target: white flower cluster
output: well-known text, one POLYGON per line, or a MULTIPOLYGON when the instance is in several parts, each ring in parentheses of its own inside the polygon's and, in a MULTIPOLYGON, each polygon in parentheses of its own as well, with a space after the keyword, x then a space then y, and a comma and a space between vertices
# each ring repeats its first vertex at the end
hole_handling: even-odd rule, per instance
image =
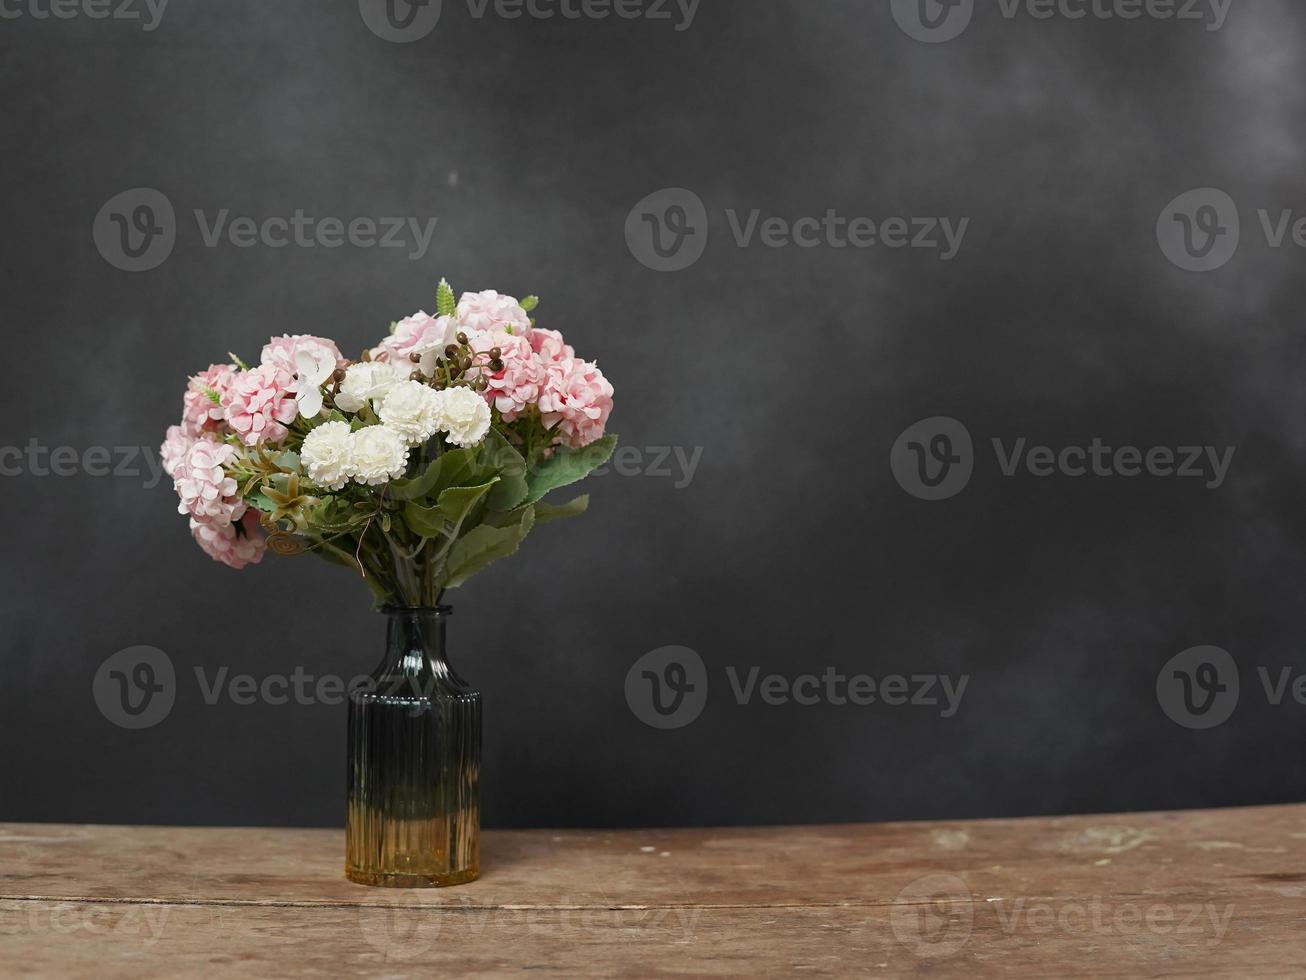
POLYGON ((465 386, 437 391, 418 381, 404 380, 400 371, 385 363, 366 362, 349 367, 336 400, 337 406, 353 413, 371 403, 382 423, 353 430, 348 422, 337 421, 320 424, 304 439, 300 458, 311 481, 329 490, 339 491, 351 480, 374 487, 404 476, 411 448, 422 444, 440 431, 449 443, 466 448, 480 444, 491 426, 491 411, 485 399, 465 386))

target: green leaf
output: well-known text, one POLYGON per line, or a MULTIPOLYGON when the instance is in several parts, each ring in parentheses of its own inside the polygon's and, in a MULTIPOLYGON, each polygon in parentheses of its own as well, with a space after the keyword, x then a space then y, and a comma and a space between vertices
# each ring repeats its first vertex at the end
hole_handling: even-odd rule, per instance
POLYGON ((538 296, 530 295, 521 301, 519 305, 523 311, 529 313, 537 307, 540 301, 538 296))
POLYGON ((273 513, 276 509, 276 505, 261 492, 249 498, 249 502, 259 510, 265 513, 273 513))
POLYGON ((397 500, 406 501, 438 496, 444 490, 451 486, 460 485, 469 471, 476 467, 477 449, 472 449, 449 450, 432 462, 425 473, 412 479, 395 481, 390 486, 390 495, 397 500))
POLYGON ((446 279, 442 278, 437 289, 437 316, 453 316, 456 311, 457 302, 454 291, 446 279))
POLYGON ((528 504, 507 512, 499 512, 489 511, 483 517, 481 523, 486 526, 504 528, 520 524, 527 509, 533 509, 535 505, 528 504))
POLYGON ((595 469, 607 462, 616 447, 618 436, 608 435, 602 439, 581 450, 558 448, 551 457, 538 465, 527 477, 529 488, 525 502, 532 503, 539 500, 552 490, 578 482, 586 477, 595 469))
POLYGON ((493 562, 513 554, 531 530, 534 518, 534 508, 523 508, 521 520, 516 524, 501 528, 483 524, 475 528, 454 545, 448 560, 449 573, 445 588, 458 588, 475 574, 493 562))
POLYGON ((442 536, 445 532, 445 526, 443 512, 439 507, 425 507, 410 501, 404 506, 404 518, 407 525, 417 536, 426 539, 442 536))
POLYGON ((486 438, 479 457, 479 463, 497 475, 499 481, 487 498, 487 507, 494 511, 510 511, 517 507, 526 497, 529 489, 526 477, 526 464, 520 453, 506 439, 499 430, 492 428, 486 438))
POLYGON ((452 487, 441 492, 438 499, 438 508, 447 520, 457 526, 461 524, 478 501, 494 488, 499 481, 497 477, 486 483, 472 487, 452 487))
POLYGON ((541 502, 535 504, 536 516, 536 523, 543 524, 558 520, 571 518, 583 515, 588 510, 590 499, 588 495, 584 495, 573 500, 566 504, 557 506, 541 502))

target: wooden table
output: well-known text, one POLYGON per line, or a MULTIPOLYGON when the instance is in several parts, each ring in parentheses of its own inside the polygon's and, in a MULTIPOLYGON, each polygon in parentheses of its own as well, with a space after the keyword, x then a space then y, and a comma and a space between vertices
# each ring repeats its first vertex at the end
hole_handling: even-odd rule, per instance
POLYGON ((65 977, 242 976, 506 976, 610 977, 918 976, 1306 977, 1306 806, 1200 812, 999 821, 716 830, 487 832, 482 880, 457 889, 391 892, 352 885, 342 877, 342 832, 314 830, 186 829, 0 824, 0 975, 65 977))

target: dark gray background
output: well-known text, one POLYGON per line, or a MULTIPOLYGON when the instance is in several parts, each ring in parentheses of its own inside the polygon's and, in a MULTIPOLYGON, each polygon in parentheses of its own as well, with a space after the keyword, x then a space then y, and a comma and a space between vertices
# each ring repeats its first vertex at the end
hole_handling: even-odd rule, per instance
MULTIPOLYGON (((628 446, 704 447, 690 487, 652 476, 602 476, 586 520, 538 531, 521 554, 454 595, 453 659, 486 698, 484 817, 489 826, 725 824, 989 816, 1279 802, 1306 797, 1306 706, 1268 706, 1254 669, 1303 668, 1304 250, 1265 246, 1253 209, 1304 208, 1302 147, 1305 10, 1293 0, 1238 0, 1218 33, 1189 22, 1005 19, 987 2, 957 41, 922 45, 897 28, 886 1, 705 0, 687 32, 665 22, 477 19, 451 0, 435 33, 408 46, 384 42, 366 29, 354 0, 172 0, 154 33, 118 20, 0 20, 3 154, 2 445, 155 446, 177 417, 184 378, 232 350, 254 359, 269 333, 325 333, 356 354, 395 318, 431 305, 435 279, 544 297, 539 316, 603 366, 618 391, 613 427, 628 446), (1228 483, 1213 492, 1190 480, 1001 477, 987 440, 1239 447, 1228 483), (922 251, 736 248, 724 209, 779 215, 947 215, 972 219, 962 252, 947 264, 922 251), (432 251, 204 248, 190 212, 439 217, 432 251), (736 705, 724 669, 972 675, 957 717, 918 707, 736 705), (1156 216, 1183 190, 1222 187, 1242 207, 1244 244, 1226 268, 1203 276, 1175 269, 1156 245, 1156 216), (945 503, 915 500, 894 482, 889 449, 908 424, 938 414, 963 420, 980 449, 970 487, 945 503), (111 267, 95 249, 90 225, 107 199, 139 185, 161 189, 182 219, 175 252, 159 269, 133 275, 111 267), (1243 703, 1224 726, 1193 733, 1167 719, 1154 692, 1162 664, 1199 643, 1226 647, 1242 668, 1243 703), (671 185, 695 190, 712 216, 704 258, 680 274, 657 274, 633 259, 623 235, 628 210, 645 195, 671 185), (693 647, 709 666, 710 696, 698 721, 675 732, 646 727, 625 703, 625 675, 639 656, 669 643, 693 647)), ((336 826, 343 822, 344 707, 205 704, 192 672, 365 674, 380 656, 382 623, 361 584, 331 565, 273 559, 237 575, 193 547, 170 486, 137 479, 26 475, 0 478, 3 531, 0 820, 336 826), (176 707, 160 726, 134 733, 110 725, 92 699, 92 677, 108 655, 138 643, 165 649, 181 676, 176 707)))

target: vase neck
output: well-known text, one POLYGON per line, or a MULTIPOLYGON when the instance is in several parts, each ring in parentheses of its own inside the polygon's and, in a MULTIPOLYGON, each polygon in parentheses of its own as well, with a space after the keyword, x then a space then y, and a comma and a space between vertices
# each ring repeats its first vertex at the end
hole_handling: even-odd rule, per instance
POLYGON ((391 607, 383 609, 388 621, 386 651, 382 669, 396 670, 408 674, 422 673, 431 670, 442 673, 448 670, 446 651, 446 624, 453 611, 450 607, 391 607))

